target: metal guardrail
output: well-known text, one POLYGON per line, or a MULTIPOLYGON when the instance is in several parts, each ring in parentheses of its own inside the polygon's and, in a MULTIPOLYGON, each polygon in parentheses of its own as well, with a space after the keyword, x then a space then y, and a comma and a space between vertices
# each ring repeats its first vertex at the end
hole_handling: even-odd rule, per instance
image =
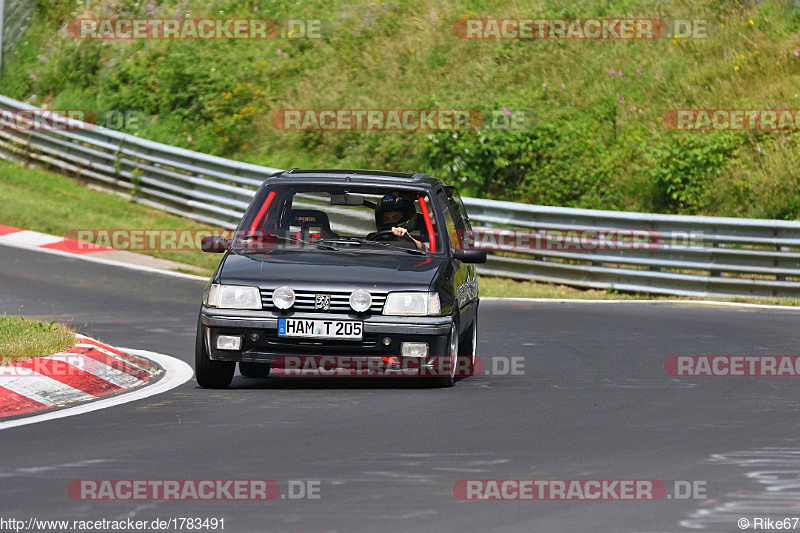
MULTIPOLYGON (((559 283, 580 287, 694 296, 743 297, 800 297, 800 221, 790 221, 665 215, 564 208, 467 198, 463 201, 480 235, 507 229, 529 232, 595 232, 605 230, 641 230, 658 237, 643 248, 625 249, 558 246, 559 244, 492 252, 486 265, 478 267, 482 274, 559 283)), ((131 197, 135 201, 216 226, 234 229, 258 186, 277 169, 238 162, 149 141, 101 127, 81 130, 22 130, 0 126, 0 158, 49 167, 86 182, 131 197)), ((0 109, 16 111, 36 109, 24 103, 0 95, 0 109)), ((346 219, 334 221, 346 224, 346 219)))
POLYGON ((524 228, 539 231, 555 230, 561 233, 606 230, 635 230, 662 238, 639 249, 575 249, 565 245, 562 251, 559 246, 525 250, 521 253, 494 255, 482 273, 521 279, 530 279, 583 287, 691 296, 746 297, 797 297, 800 293, 800 221, 791 221, 671 215, 550 207, 465 198, 464 202, 473 221, 484 227, 524 228))

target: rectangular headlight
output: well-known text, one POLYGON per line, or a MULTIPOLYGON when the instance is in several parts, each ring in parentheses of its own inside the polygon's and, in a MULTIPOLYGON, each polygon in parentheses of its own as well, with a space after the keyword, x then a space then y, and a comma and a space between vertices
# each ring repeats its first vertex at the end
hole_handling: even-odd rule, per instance
POLYGON ((241 349, 242 338, 241 336, 219 335, 217 338, 216 348, 219 350, 237 351, 241 349))
POLYGON ((212 284, 205 296, 204 300, 204 304, 209 307, 224 309, 241 309, 258 310, 262 309, 260 293, 258 287, 228 285, 212 284))
POLYGON ((408 316, 429 316, 441 314, 441 306, 438 293, 434 292, 393 292, 388 294, 383 311, 383 315, 408 316))
POLYGON ((401 345, 401 355, 407 357, 424 357, 428 355, 428 344, 421 342, 402 342, 401 345))

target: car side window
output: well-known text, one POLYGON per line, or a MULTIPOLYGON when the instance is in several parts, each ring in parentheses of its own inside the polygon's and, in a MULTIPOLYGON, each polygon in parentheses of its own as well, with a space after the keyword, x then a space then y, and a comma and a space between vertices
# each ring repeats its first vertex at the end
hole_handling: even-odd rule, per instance
POLYGON ((458 192, 455 187, 449 186, 443 188, 449 198, 454 215, 457 219, 456 221, 457 225, 463 225, 464 229, 471 230, 471 226, 467 212, 459 193, 458 192))
POLYGON ((437 199, 444 215, 445 224, 450 244, 453 249, 462 249, 463 247, 459 236, 459 232, 452 214, 452 208, 448 197, 444 190, 439 190, 437 194, 437 199))
POLYGON ((467 248, 472 248, 474 245, 474 233, 466 209, 458 192, 455 187, 448 186, 443 189, 447 194, 454 214, 456 214, 456 225, 462 236, 462 245, 467 248))

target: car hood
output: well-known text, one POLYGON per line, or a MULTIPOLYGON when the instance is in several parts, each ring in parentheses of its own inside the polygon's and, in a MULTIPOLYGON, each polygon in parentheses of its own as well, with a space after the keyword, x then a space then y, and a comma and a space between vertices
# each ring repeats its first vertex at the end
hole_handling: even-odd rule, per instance
POLYGON ((367 287, 393 289, 403 288, 425 290, 431 286, 437 272, 444 262, 443 257, 416 255, 401 253, 356 253, 341 250, 337 252, 318 251, 310 252, 286 252, 267 254, 228 254, 219 275, 220 283, 260 286, 264 288, 274 288, 281 285, 288 285, 294 288, 323 285, 327 287, 367 287))

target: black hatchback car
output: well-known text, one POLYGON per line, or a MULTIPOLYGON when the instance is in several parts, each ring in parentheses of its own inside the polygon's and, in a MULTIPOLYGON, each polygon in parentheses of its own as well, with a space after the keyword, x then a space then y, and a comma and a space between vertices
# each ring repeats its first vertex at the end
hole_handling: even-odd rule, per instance
POLYGON ((202 387, 225 388, 231 383, 237 361, 243 376, 266 377, 279 363, 283 369, 288 356, 314 357, 338 368, 344 360, 351 371, 354 357, 368 361, 366 376, 375 374, 371 360, 418 370, 426 383, 436 386, 452 386, 459 367, 468 375, 474 370, 477 339, 478 282, 474 263, 486 262, 486 252, 470 248, 470 222, 457 190, 428 175, 373 171, 292 169, 268 177, 255 195, 232 238, 210 237, 203 240, 206 251, 226 253, 205 290, 197 330, 195 371, 197 380, 202 387))

